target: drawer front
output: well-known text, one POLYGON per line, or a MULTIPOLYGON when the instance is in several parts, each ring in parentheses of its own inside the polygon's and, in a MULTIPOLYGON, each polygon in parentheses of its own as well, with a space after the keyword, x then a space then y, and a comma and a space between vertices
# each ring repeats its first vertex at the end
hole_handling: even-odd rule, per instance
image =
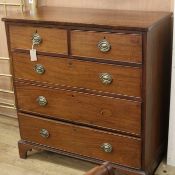
POLYGON ((71 34, 71 51, 72 55, 76 56, 85 57, 95 58, 99 58, 117 61, 130 62, 141 63, 142 61, 142 36, 139 34, 126 34, 118 33, 111 34, 113 33, 98 32, 88 31, 90 32, 76 31, 72 31, 71 34))
POLYGON ((30 116, 19 114, 20 130, 22 139, 34 142, 52 147, 69 152, 78 154, 102 160, 108 161, 127 166, 136 168, 140 168, 141 160, 141 143, 140 139, 133 138, 101 131, 85 127, 80 127, 78 126, 50 120, 38 118, 30 116))
POLYGON ((140 136, 141 130, 141 103, 135 102, 113 98, 75 92, 57 89, 39 87, 32 85, 20 83, 16 83, 16 91, 18 104, 18 108, 25 111, 29 111, 45 115, 53 116, 53 117, 87 124, 101 127, 135 134, 140 136), (46 102, 44 105, 40 104, 41 99, 42 96, 46 102))
POLYGON ((66 58, 59 58, 43 56, 38 56, 38 62, 31 62, 29 56, 24 54, 18 54, 14 53, 13 56, 13 60, 15 77, 18 78, 33 80, 62 85, 81 88, 112 93, 129 96, 141 97, 141 69, 139 68, 126 67, 114 65, 104 64, 89 62, 74 60, 70 60, 66 58), (34 70, 37 65, 42 65, 44 70, 43 74, 39 74, 34 70))
POLYGON ((29 50, 32 48, 32 39, 34 35, 37 31, 37 34, 41 37, 41 41, 40 44, 34 46, 34 49, 35 47, 37 51, 44 52, 54 53, 61 54, 66 54, 66 56, 68 52, 67 45, 67 32, 66 30, 51 28, 38 27, 20 26, 10 25, 9 32, 10 30, 10 38, 11 46, 12 50, 16 49, 20 49, 29 50))

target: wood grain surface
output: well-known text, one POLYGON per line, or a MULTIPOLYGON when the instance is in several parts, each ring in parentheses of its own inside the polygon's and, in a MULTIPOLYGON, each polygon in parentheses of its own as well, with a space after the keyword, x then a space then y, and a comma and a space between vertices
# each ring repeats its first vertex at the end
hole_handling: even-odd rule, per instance
MULTIPOLYGON (((64 6, 71 7, 90 8, 110 9, 119 10, 131 10, 150 11, 173 11, 173 0, 153 0, 155 1, 149 0, 145 0, 141 1, 135 0, 127 0, 123 1, 119 0, 109 0, 111 1, 103 0, 91 0, 87 1, 83 0, 73 0, 75 1, 66 0, 62 1, 52 0, 52 2, 51 2, 48 0, 42 0, 44 1, 39 1, 40 5, 51 6, 55 6, 60 7, 64 6)), ((4 26, 4 22, 0 22, 0 33, 1 37, 0 44, 0 56, 8 57, 8 52, 7 47, 6 41, 4 26)), ((4 15, 3 10, 1 10, 0 13, 0 17, 3 17, 4 15)), ((8 8, 8 16, 10 11, 12 11, 12 8, 8 8)), ((11 0, 11 2, 15 1, 17 0, 11 0)), ((17 9, 15 13, 16 15, 17 11, 17 9)))
POLYGON ((131 96, 140 97, 141 95, 141 76, 142 72, 140 68, 136 68, 123 66, 119 66, 110 64, 106 64, 84 61, 75 60, 71 60, 66 58, 52 57, 42 56, 38 56, 38 62, 31 62, 29 55, 23 54, 13 53, 13 60, 14 72, 15 78, 18 78, 38 81, 41 82, 46 82, 55 84, 68 86, 81 88, 93 90, 119 94, 127 96, 131 96), (113 80, 111 84, 105 85, 101 82, 100 77, 100 73, 108 73, 112 76, 113 80), (35 64, 40 64, 44 66, 46 72, 42 75, 38 75, 34 70, 35 64))
POLYGON ((107 97, 92 95, 94 94, 87 94, 75 92, 68 91, 59 89, 47 88, 39 87, 21 83, 15 83, 16 90, 18 103, 18 109, 30 112, 38 113, 44 115, 48 115, 54 118, 59 119, 63 119, 68 120, 73 122, 77 122, 111 129, 126 132, 133 134, 140 135, 141 133, 141 103, 107 97), (40 107, 36 99, 40 96, 44 96, 47 99, 48 103, 45 107, 40 107))
MULTIPOLYGON (((58 171, 62 175, 82 175, 97 165, 96 163, 94 164, 76 159, 71 158, 67 156, 64 156, 49 152, 50 151, 42 151, 36 152, 34 149, 32 152, 28 152, 28 159, 26 160, 21 159, 16 155, 18 154, 17 141, 20 139, 19 132, 18 120, 16 119, 0 115, 0 132, 1 144, 0 155, 1 153, 0 160, 0 164, 1 174, 6 175, 13 172, 13 175, 23 175, 25 171, 25 173, 35 175, 43 175, 44 172, 47 175, 58 175, 58 171)), ((160 165, 158 169, 155 173, 162 175, 166 174, 162 171, 166 170, 170 175, 174 175, 175 171, 175 168, 167 165, 164 160, 160 165)), ((116 170, 122 174, 133 175, 139 175, 142 173, 136 173, 139 171, 131 172, 126 172, 127 168, 120 167, 116 170)))
POLYGON ((146 39, 145 46, 145 66, 143 72, 144 78, 143 82, 144 86, 143 90, 145 105, 143 109, 144 115, 143 114, 144 132, 144 139, 145 144, 143 148, 145 153, 145 157, 143 166, 152 171, 153 167, 150 166, 150 162, 155 161, 155 157, 157 159, 162 156, 163 145, 167 146, 166 145, 168 134, 167 135, 168 129, 169 112, 170 94, 171 72, 171 62, 172 56, 171 58, 172 40, 172 23, 171 18, 160 24, 145 36, 145 41, 146 39))
POLYGON ((68 50, 67 49, 67 31, 65 30, 50 28, 35 27, 25 26, 19 26, 11 25, 9 31, 10 29, 11 48, 12 49, 23 49, 28 50, 32 49, 32 37, 36 32, 40 35, 42 39, 42 43, 39 45, 33 47, 38 51, 52 53, 67 54, 68 50))
POLYGON ((114 60, 126 62, 136 62, 141 63, 142 61, 142 36, 138 34, 134 34, 114 33, 100 32, 86 31, 88 32, 80 31, 71 31, 71 54, 75 56, 87 57, 98 58, 103 58, 109 60, 114 60), (101 52, 99 48, 98 47, 99 42, 104 39, 104 38, 110 43, 111 47, 110 51, 106 52, 101 52))
POLYGON ((22 114, 18 114, 19 118, 20 126, 20 131, 22 139, 35 142, 36 143, 43 144, 48 146, 53 147, 70 152, 76 153, 87 156, 93 157, 99 159, 105 160, 137 168, 140 168, 141 158, 141 143, 140 139, 136 139, 129 137, 100 131, 89 128, 58 122, 46 119, 38 118, 22 114), (113 151, 110 153, 106 153, 99 147, 104 143, 110 143, 113 147, 113 151), (42 128, 43 128, 49 131, 50 135, 49 137, 45 139, 41 137, 39 133, 42 128))
POLYGON ((42 23, 55 25, 56 24, 66 26, 72 26, 76 27, 78 26, 87 27, 91 27, 111 29, 116 29, 142 31, 147 31, 159 22, 164 18, 170 17, 172 14, 168 12, 152 12, 132 11, 112 10, 90 9, 74 8, 52 7, 42 7, 38 9, 38 13, 34 16, 30 16, 29 12, 25 12, 22 16, 21 13, 11 16, 10 15, 2 19, 5 21, 9 21, 13 22, 18 21, 26 23, 33 23, 37 24, 38 22, 42 23))

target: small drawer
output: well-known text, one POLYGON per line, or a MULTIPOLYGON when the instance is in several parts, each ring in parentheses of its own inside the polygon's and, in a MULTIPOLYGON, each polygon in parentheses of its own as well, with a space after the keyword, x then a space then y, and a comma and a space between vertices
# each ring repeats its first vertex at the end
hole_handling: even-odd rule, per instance
POLYGON ((141 63, 142 61, 142 38, 141 34, 133 34, 115 33, 99 32, 87 31, 89 32, 81 31, 72 31, 71 34, 71 54, 74 56, 86 57, 91 58, 98 58, 116 61, 127 62, 137 63, 141 63))
POLYGON ((128 67, 106 64, 84 61, 74 60, 70 60, 66 58, 51 57, 43 56, 38 56, 38 62, 31 62, 29 56, 25 54, 19 54, 13 53, 13 58, 14 70, 15 78, 18 78, 43 82, 44 82, 72 87, 91 90, 95 90, 101 92, 113 93, 128 96, 132 96, 141 98, 141 81, 142 69, 140 68, 128 67))
POLYGON ((19 114, 18 113, 20 126, 20 131, 22 139, 44 145, 61 150, 77 154, 94 158, 119 164, 130 167, 139 168, 141 167, 141 140, 134 138, 101 131, 85 127, 82 127, 75 125, 58 122, 46 119, 39 118, 27 115, 19 114))
POLYGON ((43 115, 51 116, 57 119, 62 119, 90 125, 110 129, 116 131, 120 131, 134 134, 140 136, 141 134, 141 103, 124 100, 102 96, 98 96, 91 94, 87 94, 58 89, 49 88, 36 86, 17 82, 19 83, 15 83, 16 87, 16 92, 18 104, 18 109, 31 112, 36 113, 43 115))
POLYGON ((29 50, 32 49, 32 45, 34 44, 34 47, 37 51, 42 52, 54 53, 58 54, 62 54, 67 55, 68 51, 67 46, 67 31, 62 29, 48 28, 40 27, 20 26, 10 25, 9 31, 10 35, 10 40, 11 48, 12 50, 19 49, 29 50))

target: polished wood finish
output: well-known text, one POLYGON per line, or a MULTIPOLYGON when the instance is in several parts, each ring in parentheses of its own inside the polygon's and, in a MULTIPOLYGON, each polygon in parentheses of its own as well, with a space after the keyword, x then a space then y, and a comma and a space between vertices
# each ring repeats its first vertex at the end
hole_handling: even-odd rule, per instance
MULTIPOLYGON (((90 0, 88 1, 84 0, 80 0, 72 1, 72 2, 68 0, 64 1, 52 0, 52 6, 70 6, 84 8, 99 8, 103 9, 105 8, 112 9, 110 8, 114 9, 127 10, 125 9, 132 10, 146 10, 146 11, 150 10, 155 11, 155 10, 164 11, 169 11, 173 9, 172 7, 170 10, 170 1, 172 0, 165 1, 167 0, 153 0, 155 1, 148 0, 140 1, 140 2, 136 0, 136 1, 125 0, 120 3, 116 3, 116 0, 109 1, 103 0, 94 0, 96 1, 90 0)), ((9 58, 6 41, 5 30, 5 28, 3 22, 0 21, 0 39, 1 37, 0 44, 0 56, 9 58)), ((11 13, 14 13, 15 16, 19 8, 15 8, 11 7, 13 8, 8 8, 8 15, 11 15, 11 13)), ((8 72, 9 65, 5 64, 5 66, 3 65, 4 66, 0 66, 0 72, 5 70, 5 72, 8 72)), ((42 3, 48 6, 50 5, 50 1, 49 1, 43 0, 45 1, 39 1, 39 3, 42 3)), ((1 10, 0 17, 4 16, 3 10, 1 10)), ((10 0, 10 2, 14 2, 17 0, 10 0)), ((0 63, 0 65, 2 65, 2 63, 0 63)))
POLYGON ((58 89, 38 87, 29 84, 17 83, 15 84, 18 103, 18 109, 24 111, 31 112, 43 115, 47 115, 57 119, 63 119, 68 120, 73 122, 77 122, 110 129, 119 131, 139 135, 141 134, 141 103, 124 100, 102 96, 96 96, 92 94, 87 94, 76 92, 74 92, 58 89), (43 96, 47 99, 48 103, 45 107, 40 106, 36 100, 39 96, 43 96))
MULTIPOLYGON (((63 174, 81 175, 87 172, 91 169, 96 166, 105 163, 101 161, 92 163, 85 161, 76 159, 63 155, 59 155, 49 152, 52 151, 56 151, 56 149, 49 148, 42 145, 33 144, 26 142, 22 141, 18 142, 23 146, 29 146, 29 151, 32 146, 32 152, 28 151, 28 155, 29 159, 25 160, 21 159, 17 156, 18 151, 17 148, 17 144, 16 144, 20 137, 19 132, 18 120, 15 118, 7 117, 0 114, 0 131, 1 145, 0 154, 1 154, 0 158, 1 164, 0 163, 1 174, 8 174, 9 172, 13 172, 13 175, 17 175, 25 173, 35 175, 33 174, 42 175, 47 171, 51 175, 63 174), (50 150, 50 151, 42 151, 43 149, 50 150), (40 151, 36 153, 35 149, 40 151)), ((163 161, 156 173, 162 175, 165 173, 162 171, 166 169, 170 174, 171 173, 175 172, 175 168, 167 167, 163 161)), ((126 174, 126 172, 127 168, 121 166, 117 166, 117 172, 120 172, 120 175, 126 174)), ((127 174, 131 175, 137 175, 142 173, 138 170, 132 170, 129 174, 127 171, 127 174)), ((114 166, 111 162, 110 165, 114 166)))
POLYGON ((121 135, 113 134, 89 128, 58 122, 53 121, 46 119, 39 118, 18 114, 20 124, 20 128, 21 138, 25 140, 45 145, 63 150, 70 152, 75 153, 86 156, 100 159, 118 163, 126 165, 131 167, 140 168, 141 151, 141 143, 140 139, 135 139, 121 135), (99 147, 104 143, 110 143, 114 150, 110 153, 106 153, 99 147), (50 135, 48 138, 42 138, 39 133, 41 129, 45 129, 49 131, 50 135))
MULTIPOLYGON (((78 159, 83 160, 87 162, 98 164, 100 165, 104 163, 104 161, 103 160, 95 159, 88 157, 83 156, 76 154, 75 154, 61 150, 53 148, 39 144, 35 143, 28 142, 28 141, 21 140, 17 143, 22 145, 19 145, 25 147, 30 148, 28 149, 23 148, 18 151, 23 151, 23 150, 25 151, 19 154, 24 154, 31 150, 30 149, 32 146, 32 149, 37 150, 45 150, 65 156, 78 159)), ((134 169, 125 167, 115 164, 111 163, 112 167, 118 172, 121 174, 128 175, 145 175, 145 172, 141 170, 137 169, 134 169)), ((21 159, 25 159, 25 156, 24 158, 21 159)))
POLYGON ((147 169, 149 173, 154 170, 154 166, 150 166, 150 162, 155 162, 155 158, 158 160, 161 154, 164 144, 166 145, 168 134, 167 135, 168 130, 170 93, 171 71, 171 57, 172 27, 172 23, 171 19, 166 20, 153 29, 153 31, 148 33, 144 36, 146 41, 145 44, 146 49, 144 55, 145 59, 145 63, 144 72, 145 76, 144 85, 145 83, 144 95, 145 105, 143 109, 144 114, 143 119, 144 120, 143 125, 144 130, 143 135, 146 143, 150 143, 144 145, 145 158, 143 164, 143 166, 147 169), (163 42, 160 42, 160 37, 163 42))
MULTIPOLYGON (((17 107, 20 116, 25 116, 25 125, 20 125, 27 137, 20 140, 20 145, 47 150, 76 158, 101 164, 104 159, 113 161, 112 166, 128 175, 152 175, 160 161, 165 150, 167 129, 163 131, 163 125, 167 126, 168 116, 168 112, 169 94, 171 54, 171 13, 159 12, 151 12, 121 11, 86 9, 60 8, 41 8, 36 16, 31 17, 26 14, 9 17, 4 18, 6 26, 10 54, 13 59, 12 63, 15 87, 17 107), (142 50, 133 53, 141 57, 131 57, 126 60, 119 58, 102 57, 94 52, 95 56, 88 56, 83 50, 83 54, 76 56, 72 54, 73 48, 72 34, 80 30, 83 34, 91 32, 101 36, 102 33, 106 33, 113 37, 120 34, 130 36, 140 36, 139 44, 142 50), (37 51, 39 61, 31 64, 27 58, 28 50, 20 48, 16 49, 11 49, 11 35, 9 30, 11 26, 23 26, 38 27, 50 29, 59 29, 67 31, 67 55, 60 53, 52 53, 45 51, 37 51), (106 104, 115 105, 113 109, 118 116, 119 112, 124 116, 131 109, 127 106, 137 107, 133 110, 134 115, 128 113, 126 117, 133 116, 138 112, 141 114, 137 124, 141 121, 141 125, 138 125, 137 131, 131 131, 134 127, 128 123, 131 119, 126 122, 128 131, 122 122, 120 130, 119 127, 120 122, 114 125, 106 122, 93 125, 88 120, 80 121, 65 119, 61 116, 54 115, 49 113, 54 112, 56 107, 55 103, 53 103, 49 110, 44 111, 50 104, 42 108, 36 106, 32 103, 28 105, 26 109, 22 109, 29 99, 34 98, 35 92, 38 96, 39 91, 45 94, 50 102, 56 97, 60 99, 55 102, 62 105, 65 100, 66 106, 63 115, 67 114, 70 109, 76 113, 81 110, 77 106, 82 107, 81 111, 88 111, 87 114, 96 114, 95 108, 100 109, 98 105, 105 106, 106 110, 106 104), (127 149, 125 153, 121 151, 118 156, 116 152, 112 152, 117 156, 110 155, 109 160, 94 148, 96 156, 91 152, 87 151, 90 156, 84 154, 83 147, 74 145, 70 145, 74 137, 70 137, 70 133, 75 134, 76 144, 84 145, 88 139, 88 145, 95 145, 100 140, 112 138, 115 146, 119 144, 119 148, 127 149), (33 125, 37 128, 48 125, 54 131, 59 134, 60 129, 66 132, 72 128, 77 128, 65 136, 68 140, 64 142, 61 148, 56 139, 46 142, 41 140, 34 131, 28 132, 33 125), (99 70, 111 72, 115 75, 114 80, 121 76, 119 87, 116 82, 115 87, 115 91, 107 90, 117 81, 113 81, 109 86, 103 88, 98 83, 95 75, 99 70), (51 73, 49 77, 47 71, 43 75, 37 76, 33 69, 34 64, 42 62, 51 73), (123 138, 135 141, 139 141, 139 150, 133 146, 127 147, 127 141, 123 141, 123 138), (56 82, 57 77, 66 80, 67 84, 62 81, 60 84, 56 82), (66 70, 56 71, 57 64, 66 70), (139 151, 139 159, 135 158, 134 152, 139 151), (120 106, 121 112, 116 109, 116 106, 120 106), (37 121, 31 124, 28 120, 37 121), (57 73, 61 73, 62 76, 58 77, 57 73), (87 83, 92 82, 92 87, 87 83), (30 89, 28 92, 28 97, 26 89, 30 89), (86 105, 81 106, 79 102, 86 105), (22 68, 27 66, 27 70, 22 68), (120 88, 120 91, 116 90, 116 88, 120 88), (128 155, 128 150, 132 151, 128 155), (87 104, 91 107, 86 108, 87 104), (71 70, 67 68, 68 64, 71 70), (86 82, 81 80, 90 80, 86 82), (58 91, 59 97, 56 96, 58 91), (20 61, 16 60, 20 57, 20 61), (20 65, 17 70, 18 63, 20 65), (76 85, 72 84, 76 81, 76 85), (70 95, 74 94, 74 98, 70 95), (116 137, 118 141, 115 143, 116 137), (85 136, 88 138, 86 141, 85 136)), ((81 116, 85 116, 89 119, 95 119, 94 115, 92 118, 82 112, 81 116)), ((108 116, 109 110, 101 112, 108 116)), ((27 150, 21 148, 22 156, 27 150)), ((127 41, 122 47, 126 48, 127 41)), ((83 48, 83 44, 79 45, 83 48)))
MULTIPOLYGON (((17 143, 20 137, 19 133, 19 129, 18 120, 15 118, 7 117, 0 114, 0 132, 1 144, 0 155, 1 153, 0 159, 1 163, 0 164, 1 174, 4 175, 10 173, 8 172, 13 172, 13 175, 22 175, 25 171, 25 174, 39 175, 43 175, 43 173, 46 173, 46 168, 49 175, 59 175, 57 174, 66 175, 64 174, 71 175, 69 174, 76 175, 82 175, 87 172, 94 167, 100 164, 103 164, 104 162, 99 163, 95 163, 86 162, 82 160, 75 159, 64 155, 59 155, 52 153, 49 151, 43 151, 43 149, 50 149, 52 148, 45 147, 43 148, 42 145, 35 145, 27 142, 21 141, 19 142, 20 146, 27 147, 29 148, 27 153, 30 158, 26 160, 21 159, 17 156, 18 152, 17 147, 17 143), (30 152, 31 147, 32 147, 32 151, 30 152), (35 150, 40 150, 39 152, 35 150)), ((163 169, 165 169, 164 165, 161 165, 158 172, 162 172, 163 169)), ((139 170, 132 170, 137 172, 139 170)), ((124 167, 117 166, 121 168, 124 167)))
POLYGON ((18 144, 19 151, 19 155, 21 159, 26 159, 27 158, 27 154, 29 150, 30 152, 32 150, 32 146, 31 145, 27 145, 23 144, 20 142, 18 144))
POLYGON ((149 30, 163 20, 170 17, 172 13, 166 12, 148 12, 138 11, 116 10, 110 10, 77 8, 55 7, 41 7, 35 16, 30 16, 29 12, 25 12, 24 14, 9 15, 9 16, 3 18, 3 21, 10 22, 17 22, 35 24, 39 24, 37 23, 43 24, 58 25, 62 26, 82 27, 98 28, 99 30, 106 29, 127 30, 136 31, 147 31, 149 30))
POLYGON ((25 54, 13 53, 13 58, 14 74, 15 78, 25 79, 28 80, 32 80, 54 84, 76 87, 83 89, 89 89, 92 91, 96 90, 97 91, 101 91, 111 93, 120 94, 126 96, 130 96, 141 97, 141 80, 142 70, 139 68, 134 68, 126 66, 125 67, 116 65, 108 64, 103 64, 92 62, 87 61, 71 60, 66 58, 52 57, 42 56, 38 56, 38 62, 30 62, 30 56, 25 54), (100 73, 108 73, 112 76, 113 80, 111 84, 105 85, 101 82, 100 77, 100 73), (36 64, 40 64, 44 66, 46 72, 42 75, 37 74, 34 69, 36 64))
POLYGON ((114 60, 126 62, 136 62, 141 63, 142 61, 142 36, 139 34, 133 34, 115 33, 113 34, 105 32, 101 32, 87 31, 88 32, 80 31, 72 31, 71 34, 71 54, 74 56, 86 57, 95 58, 101 58, 109 60, 114 60), (98 45, 99 42, 105 38, 105 39, 110 43, 111 47, 110 51, 104 53, 99 50, 98 45))
POLYGON ((37 51, 52 53, 65 54, 66 56, 67 52, 67 31, 65 30, 50 28, 35 27, 25 26, 21 26, 11 25, 9 29, 10 31, 11 44, 11 48, 12 50, 17 49, 21 49, 28 50, 32 49, 32 37, 36 32, 40 35, 42 39, 42 43, 40 45, 36 46, 33 47, 37 49, 37 51))

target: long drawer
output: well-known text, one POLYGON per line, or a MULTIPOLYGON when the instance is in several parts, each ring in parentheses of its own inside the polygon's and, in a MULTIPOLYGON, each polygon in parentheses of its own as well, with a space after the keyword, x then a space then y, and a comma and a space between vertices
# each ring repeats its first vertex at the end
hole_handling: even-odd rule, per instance
POLYGON ((124 100, 102 96, 98 96, 91 94, 87 94, 58 89, 36 86, 28 84, 23 83, 15 82, 18 105, 18 109, 25 111, 37 113, 43 115, 47 115, 53 117, 57 119, 63 119, 75 122, 83 123, 88 125, 101 127, 111 129, 113 130, 126 132, 138 135, 142 134, 141 133, 141 103, 124 100))
POLYGON ((71 31, 71 54, 74 56, 86 57, 100 59, 98 58, 104 59, 111 60, 115 61, 128 62, 142 63, 142 35, 140 34, 136 34, 114 33, 102 32, 86 31, 88 32, 82 31, 71 31))
POLYGON ((33 42, 32 42, 34 35, 35 37, 37 42, 40 42, 37 44, 33 47, 37 49, 37 51, 51 53, 62 54, 67 55, 68 51, 67 44, 67 31, 63 29, 50 28, 40 27, 22 26, 14 25, 10 25, 9 31, 10 33, 10 38, 11 48, 12 50, 17 49, 21 49, 28 50, 32 49, 32 46, 33 42), (37 38, 38 36, 39 38, 39 39, 37 38))
POLYGON ((87 89, 112 93, 128 96, 141 97, 141 76, 142 72, 141 68, 129 67, 120 66, 111 64, 105 64, 85 61, 75 60, 71 60, 67 58, 52 57, 46 56, 38 56, 38 62, 31 62, 29 56, 30 55, 19 53, 13 53, 13 57, 14 73, 15 77, 18 78, 50 83, 68 86, 81 88, 82 89, 87 89))
POLYGON ((65 151, 106 161, 108 161, 127 166, 136 168, 140 168, 141 164, 141 140, 134 138, 101 131, 85 127, 81 127, 79 126, 50 120, 27 115, 19 114, 20 131, 22 139, 51 147, 65 151))

